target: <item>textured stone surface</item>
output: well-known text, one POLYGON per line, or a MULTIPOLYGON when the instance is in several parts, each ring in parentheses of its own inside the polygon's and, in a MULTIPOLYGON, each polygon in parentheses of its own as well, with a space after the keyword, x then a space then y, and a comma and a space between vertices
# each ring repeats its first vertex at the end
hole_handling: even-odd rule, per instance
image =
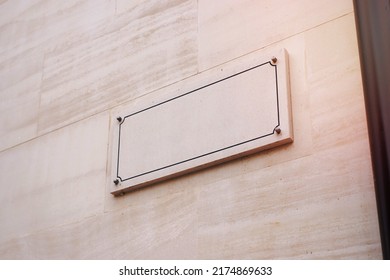
POLYGON ((125 9, 117 14, 115 18, 100 21, 80 39, 71 37, 73 44, 67 45, 59 44, 45 54, 39 124, 39 133, 44 133, 112 107, 126 100, 135 98, 172 83, 185 77, 195 74, 197 70, 196 51, 196 6, 193 0, 170 1, 163 5, 158 1, 141 1, 129 10, 125 9))
POLYGON ((75 124, 0 153, 0 201, 1 205, 0 212, 0 221, 1 225, 0 240, 3 241, 57 225, 73 222, 103 212, 106 160, 108 132, 108 115, 104 114, 75 124))
POLYGON ((200 70, 204 70, 236 57, 273 44, 305 31, 315 28, 322 24, 353 11, 352 1, 345 0, 329 2, 318 0, 295 0, 291 1, 277 0, 267 0, 263 1, 249 0, 240 1, 234 0, 219 0, 215 1, 199 0, 199 64, 200 70))
POLYGON ((285 1, 197 1, 193 0, 163 1, 87 0, 79 1, 19 0, 0 2, 0 259, 31 259, 224 259, 380 259, 381 252, 374 191, 352 6, 352 1, 311 1, 307 0, 285 1), (262 152, 157 184, 119 197, 114 197, 109 193, 112 182, 109 167, 111 152, 109 144, 113 120, 121 106, 135 106, 163 98, 169 85, 185 84, 190 88, 191 75, 201 75, 206 70, 248 54, 284 48, 289 52, 291 95, 294 129, 294 144, 262 152))

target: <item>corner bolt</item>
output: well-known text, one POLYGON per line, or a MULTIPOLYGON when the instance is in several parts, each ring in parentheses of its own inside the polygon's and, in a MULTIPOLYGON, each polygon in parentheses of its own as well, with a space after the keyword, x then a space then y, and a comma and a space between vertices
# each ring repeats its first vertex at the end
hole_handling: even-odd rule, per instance
POLYGON ((271 60, 271 61, 274 65, 275 63, 276 65, 277 59, 276 57, 272 57, 271 60))

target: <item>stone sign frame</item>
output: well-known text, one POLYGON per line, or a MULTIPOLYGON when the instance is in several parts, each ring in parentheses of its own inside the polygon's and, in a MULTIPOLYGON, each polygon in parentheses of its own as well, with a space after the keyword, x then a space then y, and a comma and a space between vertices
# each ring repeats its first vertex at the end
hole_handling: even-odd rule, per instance
POLYGON ((112 117, 110 150, 112 155, 110 165, 111 171, 110 190, 113 195, 119 195, 129 191, 191 172, 266 149, 292 142, 293 138, 288 69, 288 55, 284 49, 270 54, 261 54, 257 52, 209 70, 130 102, 113 111, 112 117), (187 111, 197 112, 198 118, 194 117, 187 111), (229 122, 237 125, 226 126, 229 122), (236 129, 237 133, 232 132, 231 128, 236 129), (226 128, 220 128, 223 122, 226 128), (216 119, 216 123, 209 121, 216 119), (235 114, 234 119, 230 115, 235 114))

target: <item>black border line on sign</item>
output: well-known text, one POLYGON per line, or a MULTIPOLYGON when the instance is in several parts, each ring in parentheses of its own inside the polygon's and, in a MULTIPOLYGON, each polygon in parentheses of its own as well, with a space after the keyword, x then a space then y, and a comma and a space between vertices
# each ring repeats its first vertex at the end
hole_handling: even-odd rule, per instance
POLYGON ((266 61, 268 62, 263 63, 229 76, 206 85, 169 99, 154 105, 125 116, 119 124, 118 142, 117 165, 116 175, 118 179, 122 182, 146 175, 155 172, 168 168, 194 160, 206 156, 226 150, 241 145, 263 138, 267 137, 275 133, 276 128, 280 126, 280 119, 279 98, 278 79, 277 70, 277 66, 270 61, 266 61), (272 132, 265 134, 255 138, 251 139, 232 145, 219 149, 197 156, 165 166, 152 170, 145 172, 123 179, 119 175, 120 148, 121 126, 127 118, 154 108, 188 95, 226 80, 258 68, 268 64, 275 68, 275 78, 276 82, 275 86, 277 102, 277 114, 278 124, 274 128, 272 132))

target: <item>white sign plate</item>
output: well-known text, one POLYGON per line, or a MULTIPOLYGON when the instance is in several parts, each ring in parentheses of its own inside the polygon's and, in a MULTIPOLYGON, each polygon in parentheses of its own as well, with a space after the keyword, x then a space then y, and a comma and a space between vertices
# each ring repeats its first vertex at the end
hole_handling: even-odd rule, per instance
POLYGON ((121 109, 113 123, 112 168, 111 192, 116 195, 153 183, 180 175, 228 160, 286 143, 292 142, 292 125, 290 109, 287 53, 282 50, 272 56, 260 58, 252 55, 208 71, 166 88, 161 93, 155 92, 121 109), (273 56, 278 60, 272 61, 273 56), (151 99, 152 94, 155 98, 151 99))

